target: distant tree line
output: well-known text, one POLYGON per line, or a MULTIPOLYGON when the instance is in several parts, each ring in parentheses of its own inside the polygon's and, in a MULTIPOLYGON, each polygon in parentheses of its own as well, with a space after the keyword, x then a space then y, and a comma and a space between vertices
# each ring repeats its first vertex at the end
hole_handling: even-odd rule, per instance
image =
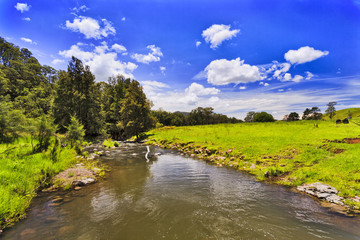
POLYGON ((225 123, 238 123, 243 121, 233 117, 229 117, 222 114, 214 113, 214 109, 211 107, 199 107, 194 109, 190 112, 175 112, 173 113, 162 110, 156 110, 152 111, 153 116, 157 119, 158 126, 177 126, 198 125, 214 124, 225 123))

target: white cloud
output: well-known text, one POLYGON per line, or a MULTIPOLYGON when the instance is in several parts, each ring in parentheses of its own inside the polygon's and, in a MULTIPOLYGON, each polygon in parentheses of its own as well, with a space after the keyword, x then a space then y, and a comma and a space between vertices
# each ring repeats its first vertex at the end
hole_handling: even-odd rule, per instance
POLYGON ((164 56, 163 55, 160 48, 155 46, 156 45, 149 45, 146 47, 152 51, 145 55, 146 54, 140 54, 136 53, 131 55, 131 59, 132 58, 138 62, 146 64, 148 64, 151 62, 156 62, 160 61, 160 57, 164 56))
POLYGON ((195 43, 197 48, 198 47, 203 43, 199 41, 198 41, 195 43))
POLYGON ((280 81, 288 81, 299 82, 304 79, 304 77, 300 75, 296 75, 292 78, 291 74, 290 73, 286 73, 283 77, 284 78, 280 78, 280 81))
POLYGON ((297 82, 299 82, 305 78, 299 75, 295 75, 293 79, 292 80, 292 81, 297 82))
POLYGON ((211 88, 206 88, 202 85, 197 83, 193 83, 184 91, 188 94, 194 94, 198 96, 215 95, 219 93, 220 91, 220 90, 213 87, 211 88))
POLYGON ((239 29, 231 30, 230 29, 230 25, 218 24, 214 24, 202 32, 202 35, 206 42, 210 43, 211 44, 211 48, 215 49, 216 48, 225 40, 231 39, 232 38, 237 35, 240 31, 239 29))
POLYGON ((22 37, 21 36, 21 40, 27 43, 37 45, 37 43, 28 38, 22 37))
POLYGON ((28 17, 24 18, 22 18, 22 20, 26 21, 30 21, 32 20, 28 17))
POLYGON ((126 21, 126 18, 124 17, 120 20, 122 21, 126 21))
POLYGON ((285 81, 291 81, 292 77, 290 73, 286 73, 283 78, 282 80, 285 81))
POLYGON ((291 66, 291 64, 287 63, 284 63, 280 64, 280 66, 281 68, 277 70, 275 70, 273 77, 277 78, 281 75, 280 74, 288 72, 291 66))
POLYGON ((58 65, 56 64, 62 63, 65 61, 61 59, 54 59, 52 62, 53 65, 58 65))
POLYGON ((122 45, 116 44, 116 43, 112 45, 111 49, 112 49, 119 53, 125 52, 127 51, 126 47, 125 47, 122 45))
POLYGON ((166 68, 167 67, 161 66, 160 65, 160 70, 162 74, 165 74, 166 68))
POLYGON ((114 27, 112 25, 108 20, 104 19, 101 20, 103 26, 100 26, 99 22, 91 17, 87 17, 79 16, 72 21, 74 22, 70 22, 68 19, 66 22, 66 28, 71 30, 75 32, 79 32, 85 35, 85 38, 89 39, 92 38, 96 39, 100 39, 109 35, 115 35, 116 31, 114 27))
POLYGON ((108 77, 120 74, 127 78, 133 78, 132 72, 139 66, 131 62, 123 62, 117 59, 117 53, 113 51, 107 46, 106 42, 102 42, 102 45, 96 46, 94 47, 93 51, 85 51, 80 49, 79 45, 72 45, 69 50, 60 51, 59 54, 64 57, 69 58, 72 56, 74 56, 82 60, 84 64, 89 65, 92 72, 96 77, 96 81, 107 81, 108 77))
POLYGON ((29 10, 31 6, 32 5, 28 5, 27 3, 17 3, 14 7, 19 11, 22 13, 26 11, 30 11, 29 10))
POLYGON ((244 90, 248 88, 246 86, 242 86, 238 88, 241 90, 244 90))
POLYGON ((73 11, 77 13, 82 12, 84 12, 90 9, 85 5, 83 5, 79 7, 75 7, 71 9, 73 11))
POLYGON ((244 64, 244 60, 241 61, 240 58, 237 58, 233 60, 220 59, 212 61, 205 69, 206 74, 208 82, 214 85, 226 85, 232 83, 241 83, 254 82, 262 79, 261 75, 257 66, 252 66, 248 64, 244 64))
POLYGON ((283 92, 285 90, 283 89, 278 89, 279 92, 283 92))
POLYGON ((303 47, 302 47, 297 50, 289 50, 284 56, 285 59, 293 64, 297 63, 298 64, 307 63, 305 62, 310 62, 324 56, 328 55, 330 53, 327 51, 315 50, 314 48, 307 46, 303 47))
POLYGON ((269 85, 268 83, 264 83, 265 88, 266 86, 270 86, 269 85))
POLYGON ((162 91, 162 89, 166 89, 171 87, 166 84, 161 82, 155 81, 141 81, 140 83, 143 87, 144 92, 148 98, 156 98, 158 94, 159 91, 162 91))
POLYGON ((306 79, 307 80, 309 80, 315 76, 315 75, 308 71, 304 73, 306 73, 307 74, 306 79))

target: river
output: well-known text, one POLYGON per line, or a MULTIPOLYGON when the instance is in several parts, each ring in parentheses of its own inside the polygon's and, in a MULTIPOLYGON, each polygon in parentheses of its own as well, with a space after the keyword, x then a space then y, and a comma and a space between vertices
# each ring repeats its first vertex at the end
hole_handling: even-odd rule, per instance
POLYGON ((252 176, 230 168, 219 167, 155 147, 151 147, 152 159, 148 164, 144 157, 146 150, 145 145, 135 144, 125 144, 115 150, 111 150, 110 156, 102 157, 102 161, 109 165, 110 170, 105 179, 76 191, 49 193, 42 193, 34 200, 26 218, 4 232, 0 239, 85 239, 224 239, 360 239, 360 218, 351 218, 328 211, 311 198, 291 191, 285 187, 257 182, 252 176), (161 152, 160 156, 153 155, 161 152))

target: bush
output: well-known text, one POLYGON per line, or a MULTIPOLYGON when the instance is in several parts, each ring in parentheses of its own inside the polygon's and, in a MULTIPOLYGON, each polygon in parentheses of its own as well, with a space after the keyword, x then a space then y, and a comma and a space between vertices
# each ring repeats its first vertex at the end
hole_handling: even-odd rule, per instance
POLYGON ((54 125, 53 121, 54 120, 49 117, 45 115, 43 115, 39 118, 34 120, 33 123, 34 124, 31 130, 32 139, 37 140, 37 144, 33 147, 33 152, 36 152, 47 151, 51 143, 51 139, 54 135, 56 130, 56 125, 54 125))
POLYGON ((256 113, 254 116, 254 122, 273 122, 275 121, 272 115, 265 112, 259 112, 261 113, 256 113))

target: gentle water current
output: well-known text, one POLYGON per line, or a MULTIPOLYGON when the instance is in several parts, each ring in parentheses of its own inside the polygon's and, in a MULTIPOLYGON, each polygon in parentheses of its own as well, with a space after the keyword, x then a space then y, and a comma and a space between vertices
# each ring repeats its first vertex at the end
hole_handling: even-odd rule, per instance
POLYGON ((83 240, 98 239, 268 239, 360 239, 360 222, 358 218, 351 218, 332 213, 321 207, 312 198, 294 193, 283 187, 256 182, 253 177, 229 168, 219 168, 202 161, 180 156, 174 153, 154 147, 150 148, 152 153, 161 152, 162 156, 152 156, 152 162, 146 163, 144 156, 147 150, 144 145, 128 144, 110 152, 110 156, 102 158, 109 164, 111 171, 104 180, 76 191, 60 193, 42 194, 34 202, 26 219, 4 232, 1 239, 79 239, 83 240), (65 199, 60 202, 52 202, 58 195, 65 199))

